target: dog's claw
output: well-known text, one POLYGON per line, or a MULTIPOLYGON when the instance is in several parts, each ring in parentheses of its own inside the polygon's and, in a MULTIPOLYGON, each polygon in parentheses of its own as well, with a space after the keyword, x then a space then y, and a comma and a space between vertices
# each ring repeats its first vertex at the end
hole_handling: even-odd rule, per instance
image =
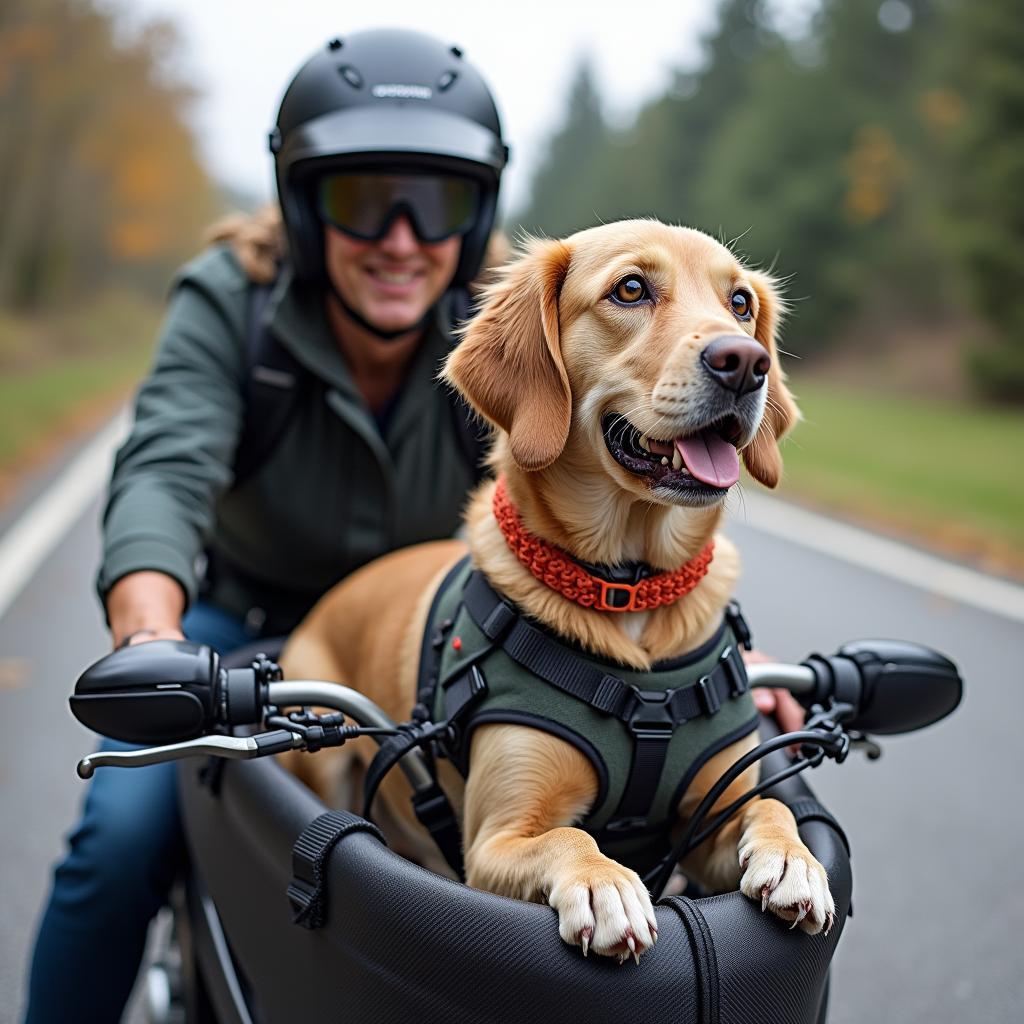
POLYGON ((762 889, 762 900, 761 907, 762 913, 766 911, 768 906, 771 890, 769 886, 765 885, 762 889))
POLYGON ((797 915, 790 927, 790 931, 796 928, 807 915, 810 909, 810 903, 798 903, 797 915))
POLYGON ((634 951, 633 953, 633 957, 637 965, 639 965, 640 961, 640 957, 638 952, 634 951))
POLYGON ((589 948, 593 930, 590 928, 585 928, 581 931, 580 938, 580 943, 584 957, 588 957, 589 948))
POLYGON ((830 912, 827 914, 826 925, 824 931, 825 936, 827 936, 831 930, 833 926, 835 917, 834 913, 830 912))
POLYGON ((636 943, 632 935, 627 935, 626 943, 631 953, 636 954, 636 943))

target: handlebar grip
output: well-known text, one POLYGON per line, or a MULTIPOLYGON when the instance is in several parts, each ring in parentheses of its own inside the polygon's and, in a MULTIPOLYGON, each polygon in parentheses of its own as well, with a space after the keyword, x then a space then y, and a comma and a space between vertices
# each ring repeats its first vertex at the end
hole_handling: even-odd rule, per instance
POLYGON ((942 654, 922 645, 896 640, 867 640, 848 643, 831 656, 812 655, 803 663, 815 674, 816 684, 812 691, 797 698, 807 707, 816 703, 828 705, 830 699, 849 704, 857 710, 843 722, 846 727, 881 735, 904 733, 925 727, 944 718, 956 708, 962 698, 963 683, 956 665, 942 654))
POLYGON ((260 655, 248 667, 227 669, 213 648, 187 641, 156 640, 115 651, 91 665, 79 678, 69 703, 73 714, 83 724, 102 735, 127 742, 154 745, 182 742, 210 733, 219 726, 253 725, 262 722, 268 680, 280 678, 279 667, 260 655))
POLYGON ((211 647, 183 641, 156 640, 117 650, 96 662, 81 675, 69 703, 72 712, 80 722, 101 735, 128 742, 149 745, 185 741, 202 735, 216 724, 218 717, 219 656, 211 647))

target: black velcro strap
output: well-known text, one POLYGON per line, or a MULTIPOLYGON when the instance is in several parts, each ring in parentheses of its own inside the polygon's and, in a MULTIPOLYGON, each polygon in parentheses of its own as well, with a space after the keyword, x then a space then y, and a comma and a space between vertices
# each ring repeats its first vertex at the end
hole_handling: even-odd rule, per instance
POLYGON ((323 868, 334 846, 346 835, 355 831, 368 831, 383 843, 383 836, 375 825, 365 819, 346 811, 329 811, 315 818, 301 833, 294 844, 292 854, 293 878, 286 891, 293 909, 293 922, 308 929, 321 928, 326 919, 327 895, 323 868))
POLYGON ((813 820, 821 821, 830 827, 841 838, 848 856, 851 852, 849 842, 844 831, 832 814, 821 804, 813 798, 804 798, 787 805, 794 817, 798 826, 808 821, 813 820))

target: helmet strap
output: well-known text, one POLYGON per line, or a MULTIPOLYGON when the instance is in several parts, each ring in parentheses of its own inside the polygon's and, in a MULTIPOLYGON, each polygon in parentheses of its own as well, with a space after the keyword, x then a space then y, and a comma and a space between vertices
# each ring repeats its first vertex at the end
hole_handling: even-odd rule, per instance
POLYGON ((337 300, 348 317, 359 326, 377 338, 385 342, 394 340, 415 331, 424 329, 429 325, 433 310, 428 310, 420 320, 410 325, 391 330, 383 330, 367 320, 349 304, 330 276, 326 275, 329 290, 337 300))

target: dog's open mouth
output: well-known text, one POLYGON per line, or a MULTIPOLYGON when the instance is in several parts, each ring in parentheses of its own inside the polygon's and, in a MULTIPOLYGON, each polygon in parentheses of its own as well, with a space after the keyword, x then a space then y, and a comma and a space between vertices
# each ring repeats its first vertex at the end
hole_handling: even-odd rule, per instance
POLYGON ((739 479, 739 460, 737 444, 742 432, 738 421, 732 416, 725 417, 692 434, 667 440, 656 439, 644 434, 621 415, 609 411, 602 419, 602 428, 606 446, 616 462, 632 474, 650 478, 656 486, 708 496, 724 494, 739 479))

